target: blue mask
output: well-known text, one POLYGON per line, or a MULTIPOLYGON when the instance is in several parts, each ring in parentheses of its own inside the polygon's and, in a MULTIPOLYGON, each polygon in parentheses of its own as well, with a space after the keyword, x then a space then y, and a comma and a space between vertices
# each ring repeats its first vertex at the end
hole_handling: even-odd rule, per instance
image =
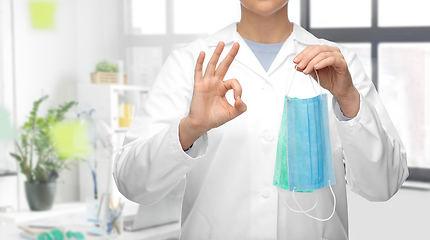
MULTIPOLYGON (((294 192, 313 192, 318 189, 335 184, 328 121, 327 95, 322 93, 312 98, 304 99, 290 98, 289 95, 296 71, 293 69, 294 75, 285 99, 284 109, 278 139, 277 154, 273 184, 282 189, 292 191, 294 197, 294 192)), ((295 211, 306 213, 297 202, 302 211, 295 211)), ((317 73, 318 82, 319 84, 319 78, 317 73)))

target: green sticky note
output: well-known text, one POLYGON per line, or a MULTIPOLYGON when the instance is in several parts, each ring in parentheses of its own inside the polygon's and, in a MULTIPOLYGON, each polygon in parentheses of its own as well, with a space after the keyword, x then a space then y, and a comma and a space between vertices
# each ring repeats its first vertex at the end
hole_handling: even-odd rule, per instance
POLYGON ((12 127, 9 120, 9 116, 7 112, 4 109, 0 108, 0 140, 3 140, 12 139, 16 137, 16 133, 14 129, 12 127))
POLYGON ((54 142, 57 153, 60 158, 66 159, 75 156, 80 155, 80 156, 88 154, 90 146, 88 138, 87 130, 86 126, 81 124, 77 121, 69 122, 63 122, 58 123, 53 126, 52 133, 52 138, 54 142))
POLYGON ((50 1, 30 1, 29 4, 31 19, 31 23, 33 28, 36 29, 54 29, 54 21, 56 5, 56 2, 50 1))

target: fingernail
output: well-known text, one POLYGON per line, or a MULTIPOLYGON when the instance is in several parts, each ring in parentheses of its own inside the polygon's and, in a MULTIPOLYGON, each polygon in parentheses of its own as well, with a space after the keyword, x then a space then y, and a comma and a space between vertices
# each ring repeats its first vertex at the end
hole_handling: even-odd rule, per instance
POLYGON ((299 63, 298 65, 301 69, 303 67, 303 63, 299 63))
POLYGON ((318 64, 313 67, 316 69, 320 66, 318 64))
POLYGON ((294 57, 293 62, 297 62, 298 60, 299 59, 295 58, 294 57))
POLYGON ((307 68, 302 72, 306 74, 308 73, 308 69, 307 68))

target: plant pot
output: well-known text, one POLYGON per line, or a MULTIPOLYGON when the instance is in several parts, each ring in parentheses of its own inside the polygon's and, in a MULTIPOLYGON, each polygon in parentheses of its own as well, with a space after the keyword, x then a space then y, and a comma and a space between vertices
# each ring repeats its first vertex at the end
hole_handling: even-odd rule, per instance
POLYGON ((31 183, 25 182, 25 190, 27 201, 31 210, 34 211, 43 211, 51 209, 54 201, 56 190, 56 182, 44 183, 31 183))
POLYGON ((51 0, 51 1, 44 0, 42 1, 30 1, 29 4, 31 19, 32 27, 35 29, 53 29, 54 27, 54 19, 56 6, 56 2, 51 0))

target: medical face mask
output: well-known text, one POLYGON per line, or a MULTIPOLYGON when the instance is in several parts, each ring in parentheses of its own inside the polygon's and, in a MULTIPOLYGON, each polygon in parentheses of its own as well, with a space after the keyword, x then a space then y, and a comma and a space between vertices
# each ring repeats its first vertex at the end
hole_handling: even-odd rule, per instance
MULTIPOLYGON (((276 162, 273 183, 277 187, 285 190, 292 191, 294 200, 301 210, 294 210, 284 201, 292 211, 303 213, 310 217, 320 221, 327 221, 332 217, 335 211, 336 201, 331 185, 335 183, 329 132, 328 119, 327 95, 323 94, 320 85, 320 94, 318 95, 309 74, 311 85, 314 89, 316 97, 304 99, 291 98, 289 95, 297 70, 293 69, 293 77, 289 87, 286 92, 283 114, 279 134, 278 141, 276 162), (333 212, 329 218, 321 219, 312 216, 307 213, 316 207, 317 203, 310 209, 305 212, 295 198, 295 192, 315 192, 315 190, 329 186, 334 198, 333 212)), ((315 71, 319 85, 319 74, 315 71)))

